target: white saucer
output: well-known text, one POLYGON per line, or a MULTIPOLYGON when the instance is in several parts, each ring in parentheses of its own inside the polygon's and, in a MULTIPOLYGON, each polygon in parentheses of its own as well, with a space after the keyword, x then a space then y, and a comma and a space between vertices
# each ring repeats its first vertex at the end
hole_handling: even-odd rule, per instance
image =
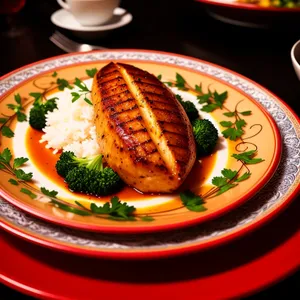
POLYGON ((61 9, 53 13, 51 17, 51 20, 53 24, 64 29, 70 30, 76 34, 81 36, 85 33, 102 33, 114 29, 121 27, 126 25, 132 21, 132 15, 123 8, 117 7, 114 11, 113 17, 108 21, 104 24, 96 26, 82 26, 74 17, 70 12, 64 9, 61 9))

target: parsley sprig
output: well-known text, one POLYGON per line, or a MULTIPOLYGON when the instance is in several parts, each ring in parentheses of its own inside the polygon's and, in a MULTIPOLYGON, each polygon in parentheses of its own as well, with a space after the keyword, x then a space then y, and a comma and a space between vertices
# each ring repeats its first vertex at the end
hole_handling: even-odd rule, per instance
POLYGON ((202 212, 206 210, 207 210, 203 204, 205 203, 203 198, 199 195, 194 194, 192 191, 188 190, 184 191, 185 192, 180 193, 180 197, 183 204, 187 209, 193 211, 198 212, 202 212))
POLYGON ((256 150, 251 150, 249 151, 236 154, 232 154, 232 158, 233 157, 238 160, 242 162, 244 165, 249 164, 256 164, 261 162, 264 161, 262 158, 257 158, 255 157, 256 153, 256 150))
POLYGON ((53 197, 57 195, 57 191, 50 191, 43 187, 39 190, 32 186, 27 183, 32 181, 33 173, 26 173, 21 167, 25 165, 28 161, 28 158, 22 157, 15 158, 12 160, 13 156, 9 148, 5 148, 0 154, 0 170, 5 172, 13 176, 15 178, 11 178, 7 181, 11 184, 17 186, 21 185, 20 191, 28 196, 33 199, 37 198, 37 193, 41 192, 42 194, 53 197))
POLYGON ((92 105, 92 103, 86 96, 87 94, 91 92, 88 88, 85 83, 78 78, 76 76, 75 80, 74 85, 78 87, 79 89, 79 91, 77 92, 73 92, 71 93, 73 97, 72 100, 72 102, 74 102, 78 100, 83 94, 84 96, 84 101, 91 105, 92 105))
POLYGON ((254 150, 249 151, 240 153, 236 153, 232 154, 232 158, 233 157, 242 163, 242 165, 238 171, 224 168, 221 172, 222 176, 217 176, 212 179, 212 183, 215 187, 205 194, 205 197, 209 197, 213 195, 219 195, 238 185, 238 183, 243 181, 247 179, 251 176, 251 172, 247 166, 249 164, 256 164, 265 161, 261 158, 254 158, 258 151, 254 150), (247 171, 240 175, 240 171, 245 167, 247 171))
POLYGON ((9 116, 5 115, 2 112, 2 116, 0 119, 0 126, 1 134, 6 137, 10 138, 14 137, 14 133, 9 126, 15 116, 19 122, 22 122, 27 121, 27 117, 25 113, 24 114, 25 107, 22 101, 20 94, 19 93, 14 95, 14 97, 15 103, 11 103, 7 104, 8 109, 9 109, 13 111, 13 115, 9 116))
POLYGON ((137 209, 133 206, 128 205, 126 202, 121 202, 117 196, 113 196, 110 200, 110 202, 106 202, 106 203, 102 205, 98 205, 94 203, 91 203, 90 208, 88 211, 80 202, 76 201, 75 202, 75 203, 86 211, 92 213, 97 216, 99 216, 103 215, 108 216, 109 219, 120 221, 134 221, 138 218, 142 220, 143 221, 152 221, 155 219, 154 218, 148 215, 139 216, 134 214, 135 210, 137 209))
POLYGON ((26 121, 27 119, 26 115, 23 113, 24 109, 21 98, 20 94, 16 94, 14 95, 14 99, 16 103, 17 104, 7 104, 7 107, 15 112, 16 116, 17 116, 17 120, 20 122, 26 121))
POLYGON ((180 194, 180 197, 184 206, 189 210, 198 212, 207 210, 204 206, 205 202, 205 199, 212 197, 217 196, 227 191, 232 188, 236 187, 239 183, 250 178, 251 174, 250 169, 246 166, 249 164, 256 164, 265 160, 255 157, 257 150, 251 150, 246 152, 232 154, 232 158, 233 157, 242 163, 242 165, 239 170, 233 170, 225 168, 221 172, 221 176, 215 176, 212 180, 212 184, 214 187, 209 190, 209 191, 202 195, 197 195, 190 191, 186 191, 180 194), (247 171, 242 174, 241 175, 241 171, 245 167, 247 171))
POLYGON ((230 121, 221 121, 220 124, 221 126, 227 128, 221 132, 225 138, 229 138, 231 140, 236 141, 237 139, 242 137, 244 133, 244 131, 243 127, 245 127, 247 123, 246 122, 242 117, 243 116, 247 116, 251 115, 252 112, 250 110, 244 111, 238 111, 237 106, 244 100, 240 100, 235 107, 234 111, 229 111, 222 114, 226 116, 227 117, 233 117, 235 118, 234 122, 230 121))
POLYGON ((25 194, 27 195, 32 199, 36 199, 38 196, 30 190, 26 188, 21 188, 20 191, 25 194))
POLYGON ((96 69, 98 68, 93 68, 91 69, 87 69, 85 70, 87 75, 92 78, 94 77, 98 70, 96 69))
POLYGON ((222 176, 217 176, 212 179, 212 184, 216 187, 214 191, 212 192, 216 193, 216 196, 221 194, 238 185, 237 182, 239 182, 243 181, 247 179, 251 176, 251 173, 247 171, 243 175, 239 176, 238 175, 238 171, 230 170, 232 169, 226 169, 226 168, 221 171, 222 176))
POLYGON ((135 215, 136 208, 134 206, 130 206, 125 202, 121 202, 117 196, 113 196, 110 201, 102 205, 98 205, 94 203, 91 203, 90 208, 87 208, 78 201, 75 201, 76 206, 73 205, 52 197, 50 202, 62 210, 83 216, 90 216, 92 215, 98 217, 119 221, 135 221, 138 219, 148 222, 155 220, 152 216, 146 215, 135 215))
POLYGON ((15 176, 20 181, 30 181, 32 178, 33 174, 31 173, 27 173, 23 170, 20 167, 24 165, 28 160, 28 158, 20 157, 21 158, 16 158, 14 159, 12 164, 11 165, 12 156, 11 152, 9 148, 5 148, 0 154, 0 169, 10 174, 15 176))
MULTIPOLYGON (((176 73, 176 77, 175 81, 164 81, 162 82, 171 87, 176 87, 180 90, 186 91, 190 91, 197 95, 197 98, 200 104, 203 104, 201 110, 208 113, 213 111, 218 108, 222 109, 224 107, 224 103, 225 101, 228 97, 228 92, 226 91, 219 93, 215 90, 216 91, 212 91, 208 88, 208 92, 204 92, 203 88, 201 83, 193 88, 192 86, 187 83, 183 76, 178 73, 176 73)), ((162 78, 161 74, 157 76, 157 77, 160 81, 162 78)))
POLYGON ((134 206, 130 206, 125 202, 121 203, 118 198, 119 197, 115 196, 110 199, 110 202, 105 203, 103 206, 98 206, 94 203, 93 202, 90 206, 91 211, 96 214, 105 214, 109 215, 109 218, 116 220, 133 220, 135 219, 133 215, 133 214, 136 209, 134 206))
POLYGON ((203 91, 202 84, 198 85, 195 85, 195 91, 198 93, 197 98, 200 104, 204 104, 201 110, 208 113, 213 111, 218 108, 222 109, 224 103, 228 96, 228 92, 226 91, 219 93, 215 90, 213 93, 208 87, 208 92, 206 93, 203 91))
POLYGON ((64 91, 65 88, 72 89, 73 89, 73 88, 67 80, 62 78, 57 78, 56 82, 57 86, 57 87, 60 91, 64 91))

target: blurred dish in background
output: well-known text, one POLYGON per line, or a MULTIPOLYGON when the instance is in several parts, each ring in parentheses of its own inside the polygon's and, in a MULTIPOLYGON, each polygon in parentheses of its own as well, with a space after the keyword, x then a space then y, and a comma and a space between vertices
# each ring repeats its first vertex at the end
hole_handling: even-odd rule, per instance
POLYGON ((23 8, 25 4, 25 0, 1 0, 0 10, 0 14, 9 14, 18 12, 23 8))
POLYGON ((0 27, 0 36, 3 36, 11 38, 24 34, 24 28, 23 28, 19 25, 17 20, 18 14, 23 8, 25 5, 26 1, 24 0, 1 0, 0 5, 0 20, 1 24, 0 27))
POLYGON ((291 25, 299 24, 300 14, 300 0, 195 0, 198 2, 203 3, 206 7, 210 15, 221 21, 235 25, 241 26, 262 28, 267 27, 275 27, 278 25, 287 27, 291 25))
POLYGON ((69 30, 76 36, 87 39, 93 39, 101 37, 106 35, 109 31, 126 25, 132 21, 132 16, 129 12, 122 8, 117 7, 114 11, 112 18, 107 22, 101 25, 95 26, 85 26, 81 25, 69 11, 64 9, 60 9, 52 14, 51 19, 52 23, 59 27, 64 29, 69 30))
POLYGON ((297 42, 296 42, 292 48, 291 53, 291 57, 294 68, 297 75, 300 81, 300 40, 297 42))
POLYGON ((282 7, 293 8, 300 7, 300 1, 298 0, 237 0, 238 2, 243 3, 253 4, 262 6, 267 7, 282 7))

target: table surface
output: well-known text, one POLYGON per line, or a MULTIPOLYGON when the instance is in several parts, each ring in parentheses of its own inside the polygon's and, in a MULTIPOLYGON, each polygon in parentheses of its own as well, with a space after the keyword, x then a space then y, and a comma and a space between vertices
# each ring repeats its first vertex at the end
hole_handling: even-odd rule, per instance
MULTIPOLYGON (((210 17, 207 13, 204 6, 191 0, 186 0, 181 2, 152 0, 147 2, 143 1, 123 0, 121 5, 133 14, 133 21, 125 27, 111 32, 107 37, 91 42, 109 48, 129 48, 159 50, 187 55, 205 60, 233 70, 259 83, 280 97, 299 115, 300 84, 291 65, 290 52, 291 47, 300 37, 300 25, 286 28, 283 21, 282 26, 270 29, 254 29, 225 24, 210 17)), ((1 56, 0 75, 3 75, 17 68, 42 59, 65 53, 50 42, 49 37, 56 29, 50 20, 51 14, 59 8, 55 0, 45 0, 41 1, 27 0, 25 7, 13 19, 16 26, 20 28, 20 34, 15 36, 8 36, 4 24, 4 17, 0 15, 0 52, 1 56)), ((268 299, 275 295, 290 299, 300 299, 299 272, 272 287, 248 298, 249 299, 268 299)), ((6 295, 6 299, 32 299, 1 285, 1 295, 6 295)))

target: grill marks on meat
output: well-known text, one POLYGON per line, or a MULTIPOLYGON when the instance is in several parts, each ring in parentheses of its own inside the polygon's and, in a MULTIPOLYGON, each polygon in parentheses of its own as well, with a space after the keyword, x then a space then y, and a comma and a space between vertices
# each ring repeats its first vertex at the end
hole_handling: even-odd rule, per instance
MULTIPOLYGON (((111 122, 115 124, 115 131, 123 140, 126 149, 130 151, 134 162, 147 162, 145 157, 154 153, 158 151, 157 150, 149 135, 145 125, 138 106, 135 99, 132 96, 128 89, 127 85, 117 69, 107 75, 114 74, 109 81, 105 78, 103 84, 101 80, 101 76, 97 77, 99 88, 100 86, 103 105, 103 113, 107 113, 108 117, 110 118, 111 122), (116 71, 118 72, 118 76, 116 76, 116 71)), ((159 168, 164 167, 164 162, 161 160, 159 168)))
POLYGON ((171 192, 178 188, 189 172, 195 160, 195 146, 191 126, 185 112, 172 93, 154 76, 144 71, 130 65, 118 63, 110 63, 99 71, 94 78, 92 94, 95 111, 95 121, 100 149, 109 165, 113 168, 126 183, 144 192, 171 192))

